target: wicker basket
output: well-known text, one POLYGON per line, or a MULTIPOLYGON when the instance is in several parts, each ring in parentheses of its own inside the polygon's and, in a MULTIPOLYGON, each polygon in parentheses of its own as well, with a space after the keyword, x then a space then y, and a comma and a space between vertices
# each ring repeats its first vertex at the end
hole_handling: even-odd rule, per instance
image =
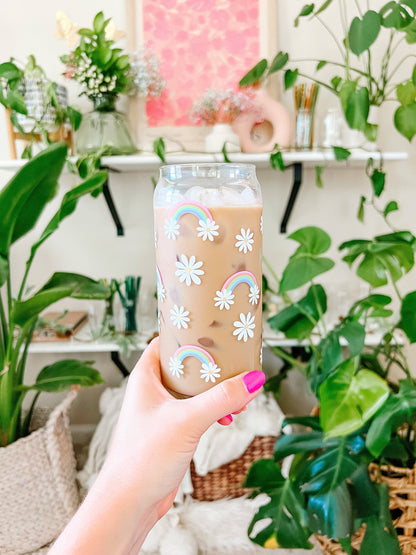
MULTIPOLYGON (((392 466, 379 466, 375 464, 371 464, 369 468, 372 478, 377 481, 388 484, 390 500, 389 507, 391 512, 403 555, 416 555, 416 465, 412 469, 392 466)), ((326 555, 340 555, 344 553, 338 543, 325 537, 316 537, 326 555)), ((359 549, 363 534, 359 532, 353 539, 353 548, 359 549)))
POLYGON ((243 454, 238 458, 217 468, 203 476, 198 475, 195 471, 193 463, 191 465, 191 474, 194 491, 192 497, 199 501, 214 501, 225 498, 233 498, 240 497, 251 491, 242 487, 250 467, 256 460, 263 458, 271 458, 273 455, 273 448, 277 438, 273 436, 256 436, 243 454))
POLYGON ((0 554, 5 555, 18 555, 40 549, 55 539, 79 506, 79 497, 76 482, 76 466, 69 426, 68 412, 77 392, 72 390, 60 405, 52 411, 45 426, 8 446, 0 449, 0 554))

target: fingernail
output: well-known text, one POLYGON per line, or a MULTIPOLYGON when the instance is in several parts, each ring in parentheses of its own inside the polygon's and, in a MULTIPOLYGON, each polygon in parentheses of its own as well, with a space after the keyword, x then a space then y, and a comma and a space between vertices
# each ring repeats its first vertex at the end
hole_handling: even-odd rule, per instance
POLYGON ((256 391, 262 387, 266 379, 265 374, 261 371, 252 371, 245 375, 243 378, 244 383, 248 392, 252 393, 256 391))
POLYGON ((229 421, 229 423, 233 422, 233 418, 231 414, 229 414, 227 415, 223 418, 229 421))

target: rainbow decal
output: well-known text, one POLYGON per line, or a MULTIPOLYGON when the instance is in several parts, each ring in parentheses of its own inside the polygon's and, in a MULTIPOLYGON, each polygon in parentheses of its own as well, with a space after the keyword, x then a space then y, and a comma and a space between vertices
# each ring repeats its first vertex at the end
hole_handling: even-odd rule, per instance
POLYGON ((204 206, 198 202, 194 202, 184 201, 184 202, 177 204, 173 209, 170 216, 173 222, 177 223, 182 216, 186 214, 191 214, 195 216, 198 220, 205 223, 209 222, 213 222, 213 217, 210 211, 204 206))
POLYGON ((157 265, 156 266, 156 270, 157 290, 157 295, 159 300, 163 302, 165 300, 166 296, 166 292, 163 283, 162 277, 159 269, 157 265))
POLYGON ((210 382, 215 383, 217 378, 219 378, 221 374, 221 369, 216 364, 214 359, 209 352, 202 348, 195 345, 185 345, 178 348, 169 362, 169 370, 174 377, 179 378, 184 374, 184 367, 183 362, 186 358, 191 357, 198 359, 201 363, 200 375, 201 379, 204 379, 206 383, 210 382))
POLYGON ((220 290, 216 292, 216 297, 214 297, 215 305, 217 307, 221 310, 225 309, 230 311, 230 306, 234 304, 234 300, 235 296, 233 292, 238 285, 245 283, 249 285, 249 302, 253 305, 257 305, 260 297, 260 293, 256 277, 251 272, 245 271, 240 271, 230 276, 225 282, 220 290))
POLYGON ((215 360, 213 359, 212 355, 202 348, 194 345, 184 345, 176 350, 176 351, 172 357, 182 363, 185 358, 192 357, 196 358, 203 364, 210 365, 208 363, 215 364, 215 360))
POLYGON ((221 289, 221 293, 227 293, 231 294, 238 285, 245 283, 249 285, 250 290, 253 289, 253 290, 258 289, 258 284, 256 278, 252 272, 246 271, 241 271, 232 275, 226 280, 221 289))

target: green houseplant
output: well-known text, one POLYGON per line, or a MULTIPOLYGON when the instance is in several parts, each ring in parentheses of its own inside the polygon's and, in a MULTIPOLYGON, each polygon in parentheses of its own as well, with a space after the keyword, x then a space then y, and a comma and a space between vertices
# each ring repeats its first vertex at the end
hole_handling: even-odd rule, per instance
POLYGON ((58 362, 42 369, 34 384, 25 385, 24 376, 27 352, 38 316, 46 308, 60 299, 67 297, 94 299, 105 299, 109 293, 108 287, 89 278, 78 274, 56 272, 36 293, 26 294, 27 279, 34 258, 39 248, 58 228, 61 222, 75 210, 78 200, 86 194, 98 194, 106 176, 106 172, 98 172, 65 194, 59 208, 38 238, 31 247, 24 274, 17 291, 11 286, 16 284, 17 277, 12 267, 11 253, 15 242, 33 229, 46 204, 53 199, 58 190, 58 180, 66 159, 67 147, 62 143, 55 143, 39 154, 22 167, 0 192, 0 212, 2 216, 0 223, 0 288, 2 294, 0 303, 0 448, 8 445, 28 434, 31 414, 41 391, 60 391, 72 384, 89 386, 103 381, 98 372, 92 368, 90 363, 83 363, 72 360, 58 362), (33 391, 34 395, 28 415, 22 420, 22 404, 26 395, 33 391))
POLYGON ((115 46, 116 40, 125 33, 116 32, 111 19, 105 19, 103 12, 98 12, 94 18, 92 28, 81 28, 74 31, 78 36, 77 46, 68 54, 62 56, 61 60, 65 65, 64 76, 77 81, 82 89, 80 95, 85 95, 92 101, 94 110, 85 115, 78 133, 76 147, 78 153, 83 154, 103 149, 106 155, 131 154, 138 151, 131 138, 123 115, 116 111, 115 104, 119 95, 133 93, 135 87, 134 76, 130 63, 129 55, 123 52, 121 48, 115 46))
POLYGON ((286 90, 294 85, 298 77, 307 78, 324 87, 338 97, 349 128, 361 130, 369 141, 376 141, 378 126, 369 120, 370 106, 378 107, 387 102, 393 101, 396 105, 394 116, 394 124, 397 130, 410 141, 416 133, 416 75, 414 62, 416 58, 416 52, 410 52, 404 55, 400 52, 405 44, 412 45, 416 44, 416 0, 389 1, 378 10, 372 9, 370 1, 325 0, 319 3, 310 3, 303 6, 295 21, 297 27, 304 18, 317 20, 328 34, 332 42, 331 46, 338 55, 330 59, 316 59, 290 60, 289 54, 281 50, 270 63, 264 58, 241 79, 240 86, 246 86, 265 80, 271 75, 282 70, 284 74, 284 86, 286 90), (343 37, 337 37, 329 22, 325 20, 325 13, 331 5, 338 8, 343 32, 343 37), (332 69, 331 76, 328 80, 319 78, 319 73, 324 67, 332 69), (402 66, 407 67, 408 75, 401 79, 397 79, 397 70, 402 66), (304 62, 315 63, 315 71, 310 74, 304 71, 304 62), (376 52, 383 51, 380 62, 376 52), (302 62, 302 69, 297 65, 302 62))
MULTIPOLYGON (((403 336, 411 343, 416 343, 416 291, 402 292, 398 282, 415 267, 416 238, 410 231, 393 229, 389 221, 389 212, 397 203, 380 206, 380 191, 374 190, 370 204, 383 218, 388 228, 387 233, 368 239, 349 240, 339 245, 344 260, 368 286, 368 295, 352 300, 350 309, 337 323, 327 326, 327 294, 317 277, 332 270, 336 263, 326 254, 332 242, 326 231, 316 227, 303 227, 288 237, 299 245, 290 258, 277 284, 264 280, 264 288, 280 295, 286 306, 268 320, 272 329, 304 345, 304 356, 298 360, 288 350, 271 346, 272 351, 285 363, 285 373, 293 367, 303 372, 319 404, 319 415, 287 418, 283 426, 290 424, 295 427, 276 441, 274 458, 256 461, 248 473, 246 485, 258 493, 266 493, 270 500, 257 512, 248 532, 255 542, 266 547, 310 547, 309 537, 314 534, 338 540, 346 553, 357 553, 350 542, 361 526, 361 541, 354 545, 361 555, 377 553, 391 555, 401 553, 393 522, 399 515, 389 513, 389 491, 380 469, 391 466, 413 469, 416 461, 416 379, 412 374, 404 349, 403 336), (373 347, 366 345, 365 340, 369 324, 375 320, 381 323, 380 338, 373 347), (279 463, 293 454, 288 477, 283 477, 279 463), (254 525, 264 519, 270 519, 266 527, 252 535, 254 525), (376 290, 389 284, 394 296, 376 290), (301 293, 298 301, 291 300, 295 290, 301 293)), ((405 553, 413 553, 415 538, 403 537, 403 530, 398 528, 400 543, 405 553)), ((277 390, 282 378, 277 376, 266 382, 268 389, 277 390)))
POLYGON ((62 125, 69 125, 75 132, 78 128, 82 118, 81 114, 74 107, 62 102, 61 90, 56 82, 50 80, 43 69, 37 62, 33 55, 29 55, 26 64, 20 64, 14 59, 0 64, 0 102, 6 109, 10 110, 10 119, 13 126, 24 136, 29 136, 29 141, 22 154, 22 158, 31 158, 34 144, 38 142, 37 135, 45 145, 51 144, 50 132, 56 130, 62 125))

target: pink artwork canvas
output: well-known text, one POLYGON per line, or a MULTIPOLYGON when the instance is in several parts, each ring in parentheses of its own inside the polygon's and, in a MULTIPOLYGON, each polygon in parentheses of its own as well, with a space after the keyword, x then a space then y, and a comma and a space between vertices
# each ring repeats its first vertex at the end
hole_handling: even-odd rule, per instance
POLYGON ((144 41, 158 55, 161 73, 166 81, 166 88, 161 98, 152 99, 147 102, 148 127, 167 126, 186 126, 193 125, 188 116, 193 103, 209 88, 226 89, 230 88, 236 90, 240 79, 260 58, 260 37, 259 0, 161 0, 157 2, 153 0, 143 0, 143 25, 144 41))

